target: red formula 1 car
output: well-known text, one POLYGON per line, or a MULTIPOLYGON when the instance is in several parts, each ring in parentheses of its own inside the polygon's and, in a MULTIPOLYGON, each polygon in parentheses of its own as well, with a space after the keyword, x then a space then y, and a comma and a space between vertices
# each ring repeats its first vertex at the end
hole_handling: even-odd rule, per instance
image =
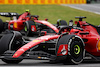
MULTIPOLYGON (((95 26, 84 21, 82 21, 83 18, 87 18, 85 17, 77 17, 75 18, 79 18, 79 20, 78 22, 76 21, 77 26, 73 26, 73 22, 71 21, 70 20, 69 25, 65 25, 61 26, 61 25, 58 26, 59 30, 60 31, 55 33, 57 34, 51 34, 39 37, 34 39, 35 40, 29 41, 24 40, 24 39, 19 32, 15 32, 15 31, 6 35, 1 38, 0 43, 0 52, 1 56, 0 57, 4 62, 9 63, 18 63, 22 61, 24 59, 44 59, 54 61, 59 60, 65 64, 69 64, 70 63, 74 64, 78 64, 82 62, 84 59, 93 60, 91 59, 100 60, 100 33, 99 29, 100 27, 96 26, 95 26)), ((50 25, 49 28, 51 25, 51 24, 47 24, 50 25)), ((47 22, 42 21, 45 23, 47 22)))
POLYGON ((34 20, 38 20, 38 17, 40 16, 34 15, 30 15, 29 11, 26 11, 26 12, 20 15, 16 13, 0 13, 1 16, 10 17, 11 17, 11 21, 8 21, 8 25, 6 22, 4 24, 0 18, 0 32, 1 32, 8 28, 10 30, 21 31, 22 32, 23 31, 27 33, 26 35, 30 35, 36 33, 37 32, 36 23, 35 24, 34 20))
MULTIPOLYGON (((36 34, 40 36, 41 33, 43 33, 43 31, 47 31, 47 33, 51 32, 54 33, 58 33, 58 29, 54 28, 56 27, 54 26, 48 22, 46 21, 49 19, 42 20, 38 20, 39 16, 35 15, 30 15, 29 11, 26 11, 26 12, 20 15, 16 13, 0 13, 1 16, 10 17, 11 17, 11 21, 9 21, 7 25, 6 21, 4 24, 0 18, 0 32, 5 31, 5 29, 9 28, 8 29, 10 30, 19 31, 23 34, 30 36, 34 36, 32 35, 36 34)), ((66 26, 66 22, 63 20, 60 22, 57 23, 63 25, 65 24, 66 26)), ((56 25, 58 26, 60 25, 56 25)))

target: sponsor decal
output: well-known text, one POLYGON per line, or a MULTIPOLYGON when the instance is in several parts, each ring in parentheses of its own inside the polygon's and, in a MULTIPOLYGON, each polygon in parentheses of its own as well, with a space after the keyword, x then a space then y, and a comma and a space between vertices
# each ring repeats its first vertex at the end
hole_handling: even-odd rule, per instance
POLYGON ((18 50, 21 51, 25 52, 25 50, 23 49, 18 50))
POLYGON ((65 55, 67 52, 66 48, 65 50, 65 46, 64 44, 62 51, 61 49, 62 55, 65 55))
POLYGON ((57 54, 57 56, 61 56, 69 54, 68 53, 68 45, 66 44, 62 44, 61 46, 60 44, 57 54))
POLYGON ((36 28, 33 24, 31 27, 31 31, 36 32, 36 28))
POLYGON ((17 56, 17 54, 14 55, 17 56))
POLYGON ((33 42, 39 42, 41 40, 33 40, 33 42))
POLYGON ((31 31, 35 31, 34 26, 33 28, 32 26, 31 31))

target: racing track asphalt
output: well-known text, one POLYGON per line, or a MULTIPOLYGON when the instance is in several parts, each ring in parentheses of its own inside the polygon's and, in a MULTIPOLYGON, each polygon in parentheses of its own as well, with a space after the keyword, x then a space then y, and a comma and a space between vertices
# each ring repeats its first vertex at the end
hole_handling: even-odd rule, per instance
POLYGON ((66 6, 77 9, 90 12, 97 13, 95 14, 100 14, 100 4, 73 4, 69 5, 65 4, 62 4, 62 6, 66 6))
POLYGON ((7 64, 3 62, 0 60, 0 67, 45 67, 43 66, 48 67, 100 67, 100 62, 85 62, 78 65, 64 65, 61 63, 54 64, 50 64, 48 60, 30 60, 26 59, 21 62, 22 63, 16 64, 7 64))

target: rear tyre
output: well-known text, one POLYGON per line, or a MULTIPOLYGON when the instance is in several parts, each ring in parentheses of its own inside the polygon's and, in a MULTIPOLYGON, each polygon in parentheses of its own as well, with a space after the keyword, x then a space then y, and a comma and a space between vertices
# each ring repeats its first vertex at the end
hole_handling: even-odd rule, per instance
POLYGON ((84 43, 82 39, 78 36, 74 35, 65 35, 61 37, 58 42, 58 46, 60 46, 62 44, 68 44, 68 54, 66 58, 63 63, 66 64, 78 64, 82 62, 84 57, 85 52, 84 54, 85 50, 84 49, 84 43))
POLYGON ((7 28, 8 30, 8 23, 6 22, 4 22, 4 32, 7 28))
MULTIPOLYGON (((25 35, 28 36, 33 36, 34 34, 34 33, 31 28, 33 27, 31 26, 35 26, 35 23, 32 21, 26 21, 25 23, 24 32, 25 30, 25 35)), ((34 28, 34 30, 35 30, 35 29, 34 28)))
MULTIPOLYGON (((23 40, 21 34, 18 32, 14 31, 13 33, 10 33, 2 37, 0 41, 0 54, 3 54, 5 51, 10 50, 16 51, 18 49, 23 45, 23 40)), ((7 63, 18 63, 22 61, 24 59, 10 59, 4 58, 1 60, 7 63)))
POLYGON ((4 35, 1 39, 0 42, 0 54, 2 54, 7 50, 9 49, 9 44, 13 36, 12 32, 11 34, 4 35))
POLYGON ((0 34, 4 29, 4 24, 2 20, 0 18, 0 34))

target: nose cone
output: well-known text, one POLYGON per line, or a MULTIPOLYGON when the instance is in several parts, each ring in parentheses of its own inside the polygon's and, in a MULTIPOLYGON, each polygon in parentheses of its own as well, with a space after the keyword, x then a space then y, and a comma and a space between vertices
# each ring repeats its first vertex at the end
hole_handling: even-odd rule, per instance
POLYGON ((17 58, 17 54, 15 54, 14 53, 13 58, 17 58))
POLYGON ((11 57, 16 58, 17 58, 22 55, 25 51, 24 51, 21 49, 19 49, 19 50, 15 52, 15 54, 11 57))

